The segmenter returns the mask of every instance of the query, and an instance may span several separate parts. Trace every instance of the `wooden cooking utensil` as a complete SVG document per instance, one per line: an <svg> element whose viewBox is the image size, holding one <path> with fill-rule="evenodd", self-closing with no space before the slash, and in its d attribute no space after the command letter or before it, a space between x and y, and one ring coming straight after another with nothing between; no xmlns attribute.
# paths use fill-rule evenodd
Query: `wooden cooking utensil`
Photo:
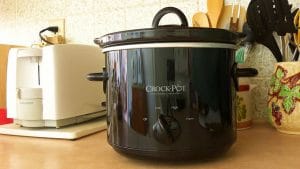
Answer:
<svg viewBox="0 0 300 169"><path fill-rule="evenodd" d="M238 2L238 14L236 16L236 20L234 23L234 16L233 18L235 3L236 5L236 0L234 0L234 2L232 6L230 21L229 31L230 30L234 32L238 32L239 22L241 7L241 0Z"/></svg>
<svg viewBox="0 0 300 169"><path fill-rule="evenodd" d="M224 6L219 20L217 28L224 29L225 29L229 30L231 17L232 11L232 5L228 5ZM243 32L242 31L243 26L246 21L246 12L245 8L241 6L240 11L240 15L238 24L237 28L238 27L237 31L239 32ZM239 8L239 5L235 5L233 9L234 9L233 14L233 20L235 23L238 15Z"/></svg>
<svg viewBox="0 0 300 169"><path fill-rule="evenodd" d="M294 18L294 23L295 25L298 29L297 33L294 34L294 40L298 48L300 49L300 9L299 9L296 14Z"/></svg>
<svg viewBox="0 0 300 169"><path fill-rule="evenodd" d="M206 13L200 12L196 12L198 13L194 14L192 19L193 27L204 27L208 28L211 27L210 21Z"/></svg>
<svg viewBox="0 0 300 169"><path fill-rule="evenodd" d="M221 15L224 4L224 0L208 0L207 3L207 7L208 11L207 14L211 23L211 27L213 28L217 28L217 26L220 16Z"/></svg>
<svg viewBox="0 0 300 169"><path fill-rule="evenodd" d="M296 45L296 48L295 48L293 56L292 61L298 61L299 57L300 47L300 9L298 9L294 18L294 23L296 27L297 29L298 27L298 29L297 33L294 33L294 41Z"/></svg>

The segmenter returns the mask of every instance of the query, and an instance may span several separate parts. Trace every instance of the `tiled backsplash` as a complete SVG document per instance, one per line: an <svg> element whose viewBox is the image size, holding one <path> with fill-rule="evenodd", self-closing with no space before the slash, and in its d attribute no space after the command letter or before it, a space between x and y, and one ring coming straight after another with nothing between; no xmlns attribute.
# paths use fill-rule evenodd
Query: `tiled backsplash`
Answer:
<svg viewBox="0 0 300 169"><path fill-rule="evenodd" d="M94 38L111 32L139 28L146 28L151 26L152 20L157 11L162 8L168 6L173 6L182 10L187 15L190 26L193 14L199 10L206 12L206 4L207 0L0 0L0 43L4 43L24 45L30 45L35 42L39 42L38 32L42 29L48 26L48 19L64 18L66 23L66 37L68 43L74 43L93 44ZM248 54L248 58L246 64L259 70L259 76L252 78L252 82L257 84L258 86L253 93L255 104L255 118L263 118L266 105L266 94L269 77L273 70L273 65L275 61L268 49L260 45L256 45ZM171 23L178 23L179 19L171 14L162 19L162 24ZM247 6L250 0L242 0L242 5ZM226 5L231 3L235 0L225 0ZM298 0L288 0L292 3L300 2Z"/></svg>
<svg viewBox="0 0 300 169"><path fill-rule="evenodd" d="M180 8L185 13L188 18L190 25L193 14L199 10L206 11L206 4L207 0L0 0L0 43L10 43L22 45L29 45L34 42L39 41L38 32L42 29L48 26L48 19L66 18L66 34L67 42L72 43L76 43L93 44L93 39L110 32L125 30L139 28L146 28L151 26L152 19L158 10L167 6L172 6ZM179 19L171 14L162 19L162 24L167 23L178 23ZM242 5L247 7L249 0L242 0ZM225 0L226 4L231 4L234 0ZM295 3L300 0L289 0Z"/></svg>
<svg viewBox="0 0 300 169"><path fill-rule="evenodd" d="M66 18L66 35L68 43L78 43L93 44L93 39L109 32L118 31L127 29L149 27L151 23L152 18L157 11L162 7L164 3L169 3L174 2L175 4L182 3L179 7L189 3L183 1L137 0L25 0L1 0L0 7L0 43L15 43L24 45L28 45L39 40L38 36L38 32L47 26L47 20L58 18ZM190 5L193 8L196 4L196 0L195 3Z"/></svg>

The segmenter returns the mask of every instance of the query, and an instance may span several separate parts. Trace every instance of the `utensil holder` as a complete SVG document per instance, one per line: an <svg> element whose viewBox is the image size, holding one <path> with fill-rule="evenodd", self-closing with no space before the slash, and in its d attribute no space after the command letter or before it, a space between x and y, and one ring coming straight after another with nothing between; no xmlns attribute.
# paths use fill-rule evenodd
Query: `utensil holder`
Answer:
<svg viewBox="0 0 300 169"><path fill-rule="evenodd" d="M279 131L284 133L293 134L300 134L300 62L280 62L275 64L274 72L271 79L268 94L268 115L270 123Z"/></svg>

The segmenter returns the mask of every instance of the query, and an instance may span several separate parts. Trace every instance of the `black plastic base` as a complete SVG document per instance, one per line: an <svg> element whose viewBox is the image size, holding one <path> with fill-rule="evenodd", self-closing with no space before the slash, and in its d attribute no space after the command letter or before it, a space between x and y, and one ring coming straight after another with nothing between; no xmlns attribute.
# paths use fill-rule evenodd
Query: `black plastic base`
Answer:
<svg viewBox="0 0 300 169"><path fill-rule="evenodd" d="M126 155L135 158L151 160L167 160L165 161L175 160L179 162L189 160L197 160L206 161L215 159L223 156L230 149L231 145L223 146L223 148L217 147L219 148L207 150L204 153L204 150L194 151L196 150L178 151L150 151L140 150L112 145L111 145L117 152L123 154L121 155Z"/></svg>

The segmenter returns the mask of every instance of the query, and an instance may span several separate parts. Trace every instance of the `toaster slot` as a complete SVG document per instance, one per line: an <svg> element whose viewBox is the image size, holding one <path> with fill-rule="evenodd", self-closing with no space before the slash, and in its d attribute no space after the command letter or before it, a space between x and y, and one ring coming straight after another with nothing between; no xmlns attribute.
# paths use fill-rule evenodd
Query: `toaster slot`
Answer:
<svg viewBox="0 0 300 169"><path fill-rule="evenodd" d="M41 57L39 56L32 56L28 57L19 57L17 60L17 87L22 87L33 88L38 87L41 85L40 82L40 67Z"/></svg>

